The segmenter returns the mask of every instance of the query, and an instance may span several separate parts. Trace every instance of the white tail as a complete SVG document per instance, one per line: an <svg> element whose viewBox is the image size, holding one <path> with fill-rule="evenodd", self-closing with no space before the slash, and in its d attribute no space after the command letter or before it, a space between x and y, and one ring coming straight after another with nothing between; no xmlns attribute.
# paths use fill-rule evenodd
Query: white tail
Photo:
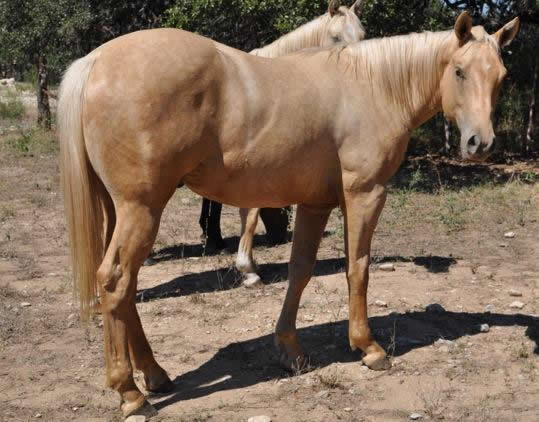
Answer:
<svg viewBox="0 0 539 422"><path fill-rule="evenodd" d="M60 168L66 218L70 247L70 254L75 292L79 294L82 319L87 319L93 306L97 305L97 290L96 273L104 254L104 234L103 225L106 209L103 205L103 196L108 195L89 162L86 150L82 124L82 107L87 80L98 54L93 53L74 62L65 74L60 87L58 106L58 130L60 146Z"/></svg>

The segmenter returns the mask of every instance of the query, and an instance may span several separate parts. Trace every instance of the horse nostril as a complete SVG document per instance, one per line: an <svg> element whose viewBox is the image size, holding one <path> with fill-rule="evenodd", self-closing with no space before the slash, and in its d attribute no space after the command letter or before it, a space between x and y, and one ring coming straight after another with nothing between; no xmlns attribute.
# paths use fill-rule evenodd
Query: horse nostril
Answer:
<svg viewBox="0 0 539 422"><path fill-rule="evenodd" d="M469 138L467 145L468 145L468 148L473 149L474 147L478 147L479 143L479 140L477 136L475 135L473 135L473 136Z"/></svg>

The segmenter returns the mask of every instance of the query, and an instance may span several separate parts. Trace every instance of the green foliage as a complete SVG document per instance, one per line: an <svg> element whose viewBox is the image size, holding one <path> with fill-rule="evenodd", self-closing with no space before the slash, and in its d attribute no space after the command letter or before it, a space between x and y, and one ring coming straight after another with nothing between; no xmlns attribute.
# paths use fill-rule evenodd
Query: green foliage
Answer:
<svg viewBox="0 0 539 422"><path fill-rule="evenodd" d="M49 66L59 74L67 61L82 54L79 42L87 29L91 16L87 0L20 0L16 1L8 0L0 0L0 46L0 62L7 63L15 62L26 66L36 63L38 56L49 57Z"/></svg>
<svg viewBox="0 0 539 422"><path fill-rule="evenodd" d="M55 136L52 132L36 128L28 129L23 129L21 128L18 134L8 139L8 144L13 152L22 156L49 155L53 155L57 154L59 149L57 140Z"/></svg>
<svg viewBox="0 0 539 422"><path fill-rule="evenodd" d="M286 33L326 12L329 4L326 0L300 0L296 1L282 0L177 0L172 7L165 12L164 21L165 26L178 28L198 33L239 49L249 51L267 44Z"/></svg>

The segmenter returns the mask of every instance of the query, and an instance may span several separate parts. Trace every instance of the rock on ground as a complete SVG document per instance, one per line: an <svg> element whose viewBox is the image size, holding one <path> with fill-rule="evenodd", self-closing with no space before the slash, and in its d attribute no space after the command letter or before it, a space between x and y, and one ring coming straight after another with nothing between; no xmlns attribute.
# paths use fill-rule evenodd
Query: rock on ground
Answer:
<svg viewBox="0 0 539 422"><path fill-rule="evenodd" d="M268 416L263 415L261 416L254 416L249 418L247 422L271 422L271 418Z"/></svg>

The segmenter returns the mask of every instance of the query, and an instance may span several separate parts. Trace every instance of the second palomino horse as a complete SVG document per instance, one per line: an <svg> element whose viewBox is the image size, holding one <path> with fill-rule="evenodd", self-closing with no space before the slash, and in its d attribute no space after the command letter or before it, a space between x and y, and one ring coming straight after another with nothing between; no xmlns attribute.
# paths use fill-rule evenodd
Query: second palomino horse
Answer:
<svg viewBox="0 0 539 422"><path fill-rule="evenodd" d="M359 19L365 0L357 0L351 7L341 6L339 0L332 0L329 4L327 13L302 26L278 39L265 47L253 50L249 53L261 57L273 58L292 53L302 49L317 47L326 47L340 43L347 44L362 40L365 36L365 31ZM286 239L288 220L288 213L283 210L269 208L264 210L254 209L249 209L240 210L241 224L241 237L236 262L236 268L245 274L245 286L252 286L261 285L260 277L255 273L256 267L252 255L253 239L260 213L267 232L272 243L281 243ZM207 247L211 250L219 250L225 247L220 228L221 203L204 198L199 222L206 240Z"/></svg>
<svg viewBox="0 0 539 422"><path fill-rule="evenodd" d="M488 156L494 145L492 118L497 92L506 73L499 50L512 41L519 29L518 17L490 36L482 27L473 27L469 14L459 15L453 30L378 39L301 53L271 60L250 55L188 32L170 29L139 31L110 41L70 66L62 82L58 107L58 122L61 150L60 163L74 279L79 287L82 313L87 316L99 290L102 300L107 384L121 395L121 410L125 416L152 410L133 379L133 368L143 371L146 390L158 392L174 388L166 371L156 361L143 330L135 304L138 271L153 244L164 207L181 182L202 196L240 207L280 207L298 203L289 271L289 285L274 337L282 365L300 369L306 361L296 336L296 318L302 292L311 277L319 243L331 209L340 205L345 221L346 276L349 290L349 344L364 351L363 363L375 370L391 366L385 352L373 338L367 319L367 293L371 239L386 198L386 183L401 165L412 130L441 111L459 126L461 134L460 149L465 159L481 160Z"/></svg>

